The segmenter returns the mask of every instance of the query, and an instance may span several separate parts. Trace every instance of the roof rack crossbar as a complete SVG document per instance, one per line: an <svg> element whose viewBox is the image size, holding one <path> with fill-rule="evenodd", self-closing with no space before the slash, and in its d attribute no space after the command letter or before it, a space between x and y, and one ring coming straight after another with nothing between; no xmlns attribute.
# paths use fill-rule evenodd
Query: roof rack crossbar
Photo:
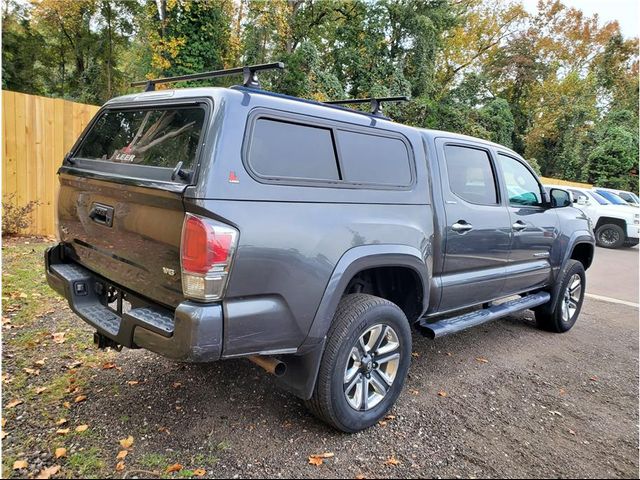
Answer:
<svg viewBox="0 0 640 480"><path fill-rule="evenodd" d="M359 104L370 103L371 107L371 114L373 115L382 116L381 102L392 102L409 101L409 97L405 96L395 96L393 97L383 97L360 99L337 100L324 102L325 104L340 105L355 104Z"/></svg>
<svg viewBox="0 0 640 480"><path fill-rule="evenodd" d="M229 69L205 72L201 73L154 79L132 82L130 86L145 86L145 91L154 91L157 84L171 83L180 81L199 80L218 77L243 74L243 86L251 88L260 88L260 84L257 75L258 71L277 69L284 69L285 66L283 62L275 62L273 63L246 66Z"/></svg>

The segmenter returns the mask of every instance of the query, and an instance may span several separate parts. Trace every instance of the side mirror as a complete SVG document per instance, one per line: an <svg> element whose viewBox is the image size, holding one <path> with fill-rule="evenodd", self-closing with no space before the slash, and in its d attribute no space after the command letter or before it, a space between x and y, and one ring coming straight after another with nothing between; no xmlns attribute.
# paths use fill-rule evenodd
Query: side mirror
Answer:
<svg viewBox="0 0 640 480"><path fill-rule="evenodd" d="M579 205L583 206L588 204L588 199L586 196L580 195L582 196L579 196L576 202Z"/></svg>
<svg viewBox="0 0 640 480"><path fill-rule="evenodd" d="M556 188L552 188L550 191L551 203L552 208L561 208L566 207L572 205L572 198L571 193L565 190L560 189Z"/></svg>

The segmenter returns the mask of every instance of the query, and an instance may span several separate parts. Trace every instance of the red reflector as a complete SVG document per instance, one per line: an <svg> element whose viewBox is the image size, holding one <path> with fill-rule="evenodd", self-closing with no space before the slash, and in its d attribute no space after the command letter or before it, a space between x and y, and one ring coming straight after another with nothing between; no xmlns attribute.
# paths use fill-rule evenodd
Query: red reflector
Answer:
<svg viewBox="0 0 640 480"><path fill-rule="evenodd" d="M228 227L209 224L197 216L187 215L183 229L181 246L182 268L187 272L203 274L208 272L215 264L223 264L229 261L230 251L234 248L235 234Z"/></svg>

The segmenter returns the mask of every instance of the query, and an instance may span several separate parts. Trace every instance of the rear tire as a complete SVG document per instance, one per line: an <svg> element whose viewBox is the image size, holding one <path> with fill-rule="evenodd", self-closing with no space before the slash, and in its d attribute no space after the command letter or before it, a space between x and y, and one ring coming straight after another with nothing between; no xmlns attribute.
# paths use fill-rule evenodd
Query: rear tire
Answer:
<svg viewBox="0 0 640 480"><path fill-rule="evenodd" d="M395 402L401 391L409 368L411 356L411 331L407 318L398 306L384 299L366 294L352 294L344 297L339 304L327 337L327 344L322 358L317 381L312 398L305 403L313 414L335 428L350 433L371 427L383 417Z"/></svg>
<svg viewBox="0 0 640 480"><path fill-rule="evenodd" d="M613 224L607 224L600 227L596 230L596 241L598 246L605 248L615 249L623 246L626 236L624 230L619 225Z"/></svg>
<svg viewBox="0 0 640 480"><path fill-rule="evenodd" d="M538 327L545 330L557 333L561 333L569 331L574 325L579 315L583 302L586 284L586 279L584 267L582 263L576 260L568 260L558 277L556 284L556 303L554 309L550 312L547 304L535 310L535 316Z"/></svg>

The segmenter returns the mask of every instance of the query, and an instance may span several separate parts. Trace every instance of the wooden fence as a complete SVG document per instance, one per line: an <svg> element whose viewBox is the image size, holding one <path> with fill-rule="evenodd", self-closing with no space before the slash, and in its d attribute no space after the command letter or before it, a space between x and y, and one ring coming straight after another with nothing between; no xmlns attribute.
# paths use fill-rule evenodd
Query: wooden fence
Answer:
<svg viewBox="0 0 640 480"><path fill-rule="evenodd" d="M64 157L84 128L100 107L8 91L2 91L2 97L2 189L4 201L13 194L15 203L21 206L35 200L41 204L33 211L31 225L24 233L39 235L55 235L55 205L59 186L56 173Z"/></svg>

